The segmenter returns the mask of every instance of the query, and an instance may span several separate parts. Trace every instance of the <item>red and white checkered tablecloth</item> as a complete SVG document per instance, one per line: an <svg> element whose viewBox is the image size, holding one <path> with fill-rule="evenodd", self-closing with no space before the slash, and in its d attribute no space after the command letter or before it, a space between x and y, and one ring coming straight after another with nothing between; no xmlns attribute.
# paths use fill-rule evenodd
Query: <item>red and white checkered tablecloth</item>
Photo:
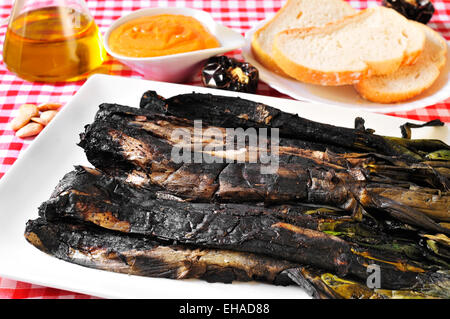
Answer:
<svg viewBox="0 0 450 319"><path fill-rule="evenodd" d="M190 0L86 0L89 9L100 29L104 33L107 27L115 20L123 15L135 10L148 7L165 7L169 6L188 7L205 10L211 14L215 20L244 34L249 29L258 22L274 14L283 4L285 0L250 0L246 1L230 0L214 0L210 1ZM62 102L64 105L85 81L51 84L33 83L22 80L7 70L4 64L0 60L0 178L4 175L21 153L34 140L17 138L7 124L16 114L18 107L24 103ZM89 299L94 297L67 291L44 287L0 277L0 299L36 298L40 299L47 298ZM389 115L418 120L427 121L438 117L445 122L450 122L450 98L437 104L424 108L406 112L390 113ZM446 39L450 41L450 0L433 0L436 11L431 21L428 25L443 35ZM141 78L141 75L131 70L115 60L108 60L105 64L105 73L116 75ZM0 21L8 17L11 12L13 0L0 0ZM264 83L260 83L257 94L289 98L273 89ZM380 4L381 0L348 1L355 9L362 9ZM7 26L3 25L0 28L0 40L2 45ZM195 85L202 85L198 74L190 84ZM228 54L241 59L240 51L236 50Z"/></svg>

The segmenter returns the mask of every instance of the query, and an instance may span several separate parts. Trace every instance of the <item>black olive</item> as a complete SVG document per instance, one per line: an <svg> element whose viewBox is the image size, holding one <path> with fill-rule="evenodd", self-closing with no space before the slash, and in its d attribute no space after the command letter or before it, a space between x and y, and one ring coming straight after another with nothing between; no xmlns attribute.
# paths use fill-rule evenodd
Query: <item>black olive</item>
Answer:
<svg viewBox="0 0 450 319"><path fill-rule="evenodd" d="M202 70L202 81L204 85L208 87L249 93L255 93L256 91L259 79L259 73L257 69L249 63L245 62L241 62L233 58L230 58L226 56L216 56L207 60Z"/></svg>
<svg viewBox="0 0 450 319"><path fill-rule="evenodd" d="M435 11L435 9L431 1L427 0L383 0L382 5L393 9L400 13L407 18L413 20L426 24L430 21Z"/></svg>

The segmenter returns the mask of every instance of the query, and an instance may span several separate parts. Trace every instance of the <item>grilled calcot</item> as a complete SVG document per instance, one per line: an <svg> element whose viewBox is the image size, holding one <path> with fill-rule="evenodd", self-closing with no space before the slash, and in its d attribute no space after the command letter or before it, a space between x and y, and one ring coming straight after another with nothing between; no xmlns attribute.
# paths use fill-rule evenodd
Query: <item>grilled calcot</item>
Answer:
<svg viewBox="0 0 450 319"><path fill-rule="evenodd" d="M349 211L356 216L360 216L364 211L382 208L396 219L431 230L449 234L450 230L437 223L450 221L449 206L449 194L438 189L421 188L405 180L401 181L390 178L367 178L371 168L371 160L354 154L349 156L327 156L327 153L311 152L296 146L279 147L279 156L275 170L270 174L264 174L265 165L259 162L253 163L244 158L244 163L229 161L229 153L206 153L204 149L196 150L194 143L187 145L190 157L179 162L172 161L174 145L171 132L175 130L172 125L182 126L186 119L172 118L159 118L141 111L136 114L125 106L103 104L94 122L85 129L79 144L84 150L89 161L96 167L108 172L120 171L138 172L146 177L140 181L160 186L172 194L191 201L210 202L255 202L276 203L290 201L335 206ZM444 188L448 186L447 167L427 167L435 173L427 176L435 176L442 184ZM384 170L389 174L401 176L402 165ZM200 151L202 157L206 155L213 159L204 163L196 163L195 158ZM201 145L208 143L209 139L193 137ZM411 174L421 170L410 168ZM104 111L111 108L115 111Z"/></svg>
<svg viewBox="0 0 450 319"><path fill-rule="evenodd" d="M100 172L81 167L66 175L58 192L53 194L52 198L42 204L39 210L40 216L49 222L68 221L77 221L128 234L133 234L205 248L224 249L265 255L299 264L308 264L344 276L352 275L366 281L368 275L365 267L376 259L382 271L381 287L385 289L408 289L417 288L441 267L428 263L419 263L406 259L400 254L382 252L350 242L318 230L318 220L304 213L313 210L307 206L291 206L285 205L271 207L229 204L191 203L161 199L152 190L142 189L138 190L122 181L106 177ZM129 199L130 194L142 193L137 200ZM83 192L87 187L93 191L88 194ZM119 192L111 192L112 184ZM133 188L128 192L121 191L127 188ZM443 276L441 281L446 282L447 278Z"/></svg>

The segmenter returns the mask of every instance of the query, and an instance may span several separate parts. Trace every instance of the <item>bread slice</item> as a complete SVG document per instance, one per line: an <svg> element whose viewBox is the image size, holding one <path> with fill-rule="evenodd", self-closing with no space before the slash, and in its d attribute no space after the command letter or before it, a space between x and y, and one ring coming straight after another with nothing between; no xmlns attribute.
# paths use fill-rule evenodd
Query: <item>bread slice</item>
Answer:
<svg viewBox="0 0 450 319"><path fill-rule="evenodd" d="M274 37L278 32L293 28L300 28L323 25L327 23L341 19L346 16L351 15L357 12L346 2L342 0L288 0L272 19L254 33L252 39L251 45L253 54L257 60L269 70L283 74L282 70L278 66L272 57L272 50Z"/></svg>
<svg viewBox="0 0 450 319"><path fill-rule="evenodd" d="M273 48L273 55L277 64L285 73L294 78L304 82L322 85L343 85L354 84L367 77L373 75L389 74L395 72L402 64L414 62L422 51L425 40L424 30L392 9L380 6L363 10L353 15L321 27L315 27L282 31L275 36Z"/></svg>
<svg viewBox="0 0 450 319"><path fill-rule="evenodd" d="M447 56L447 43L443 37L429 27L419 23L415 23L424 30L426 37L425 48L414 65L401 66L396 72L390 75L374 76L360 81L355 87L362 97L373 102L384 103L394 103L410 99L426 90L435 82L446 62Z"/></svg>

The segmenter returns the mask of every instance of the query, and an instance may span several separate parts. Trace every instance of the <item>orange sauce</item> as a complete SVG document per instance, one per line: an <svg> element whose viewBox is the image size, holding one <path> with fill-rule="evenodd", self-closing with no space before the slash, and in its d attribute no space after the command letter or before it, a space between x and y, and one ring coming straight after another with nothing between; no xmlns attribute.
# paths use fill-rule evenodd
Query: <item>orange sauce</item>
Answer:
<svg viewBox="0 0 450 319"><path fill-rule="evenodd" d="M112 51L119 54L130 57L154 57L189 52L193 51L219 47L220 43L199 21L192 17L180 15L162 14L134 19L123 24L112 31L109 37L108 44Z"/></svg>

